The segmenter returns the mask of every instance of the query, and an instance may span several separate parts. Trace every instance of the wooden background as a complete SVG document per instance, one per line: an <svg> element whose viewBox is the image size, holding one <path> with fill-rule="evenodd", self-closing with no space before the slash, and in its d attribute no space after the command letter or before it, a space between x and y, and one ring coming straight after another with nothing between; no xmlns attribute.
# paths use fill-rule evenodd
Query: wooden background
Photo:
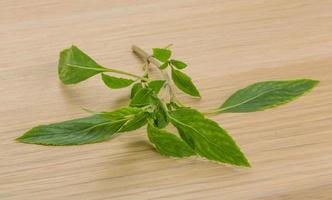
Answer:
<svg viewBox="0 0 332 200"><path fill-rule="evenodd" d="M332 10L332 0L251 0L226 1L198 0L127 0L99 1L77 0L73 1L55 0L2 0L0 6L0 200L89 199L223 199L227 200L250 199L260 200L295 199L332 199ZM162 47L170 43L174 44L175 57L181 58L190 64L186 72L191 75L202 92L202 101L193 100L179 93L180 99L191 106L204 110L218 106L234 91L251 83L273 79L311 78L320 80L321 84L307 95L287 105L263 112L244 114L224 114L212 117L234 137L252 163L252 169L231 168L194 158L178 160L162 157L148 144L144 129L122 135L110 141L97 144L67 147L51 147L16 143L14 139L34 126L88 115L81 108L96 110L110 110L127 103L128 89L112 91L103 86L98 76L75 86L62 86L57 77L57 63L59 51L75 43L103 65L139 72L140 60L131 53L130 46L136 44L147 50L153 47Z"/></svg>

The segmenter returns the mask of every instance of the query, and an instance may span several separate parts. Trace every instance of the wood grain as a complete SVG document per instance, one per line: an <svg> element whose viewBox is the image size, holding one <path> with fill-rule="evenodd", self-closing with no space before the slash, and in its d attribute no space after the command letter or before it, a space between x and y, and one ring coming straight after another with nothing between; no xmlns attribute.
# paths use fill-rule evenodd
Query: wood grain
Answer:
<svg viewBox="0 0 332 200"><path fill-rule="evenodd" d="M0 1L0 157L0 200L71 199L220 199L231 200L240 199L271 200L288 199L332 199L332 46L332 2L328 0L280 0L268 1L260 0L216 1L180 0L156 1L142 0L84 1L36 0L24 1ZM202 110L217 106L236 90L254 82L273 79L311 78L320 80L321 84L310 93L294 102L269 111L246 114L225 114L212 117L231 133L251 161L253 168L245 169L228 167L193 158L180 160L161 157L148 144L144 129L122 135L108 142L90 145L66 147L50 147L17 143L13 140L32 126L85 116L82 107L94 110L109 110L127 103L128 89L112 91L103 86L98 77L74 86L62 86L57 79L57 61L59 51L73 43L87 52L101 64L139 72L141 61L129 50L133 43L146 49L165 46L170 43L174 44L175 57L182 58L190 64L186 72L191 75L202 92L203 101L193 100L179 93L179 98L185 103Z"/></svg>

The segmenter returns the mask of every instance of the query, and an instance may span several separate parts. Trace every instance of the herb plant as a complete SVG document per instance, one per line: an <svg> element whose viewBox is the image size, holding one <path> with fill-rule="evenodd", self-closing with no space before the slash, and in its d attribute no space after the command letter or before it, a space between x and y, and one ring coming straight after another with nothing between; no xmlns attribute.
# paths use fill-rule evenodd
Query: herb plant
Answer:
<svg viewBox="0 0 332 200"><path fill-rule="evenodd" d="M314 87L319 81L307 79L259 82L239 90L232 95L219 107L207 113L203 113L184 105L176 98L172 82L181 91L191 96L200 98L201 96L197 88L193 83L191 78L182 70L188 66L185 62L171 58L172 53L169 47L152 49L153 54L149 55L137 46L132 47L133 51L144 60L144 75L138 75L112 68L106 68L96 62L76 46L72 46L60 52L58 71L60 80L65 84L76 84L98 74L107 87L114 89L125 88L131 86L130 102L129 106L110 111L94 113L88 117L34 127L17 139L19 142L46 145L77 145L95 143L108 140L118 134L132 131L147 125L147 134L150 141L158 152L163 156L183 158L183 157L198 156L221 163L249 167L249 162L231 136L215 122L204 115L230 112L237 113L260 111L284 104L302 95ZM151 79L148 68L153 65L162 73L162 79ZM166 129L171 123L177 129L178 134ZM108 74L121 74L127 78L113 76ZM169 69L171 73L171 80L168 74Z"/></svg>

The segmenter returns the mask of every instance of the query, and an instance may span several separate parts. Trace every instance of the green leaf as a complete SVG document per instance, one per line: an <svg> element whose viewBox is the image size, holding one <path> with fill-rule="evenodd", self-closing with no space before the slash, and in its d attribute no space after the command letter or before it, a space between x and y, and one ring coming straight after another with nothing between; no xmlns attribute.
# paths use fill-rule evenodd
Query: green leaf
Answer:
<svg viewBox="0 0 332 200"><path fill-rule="evenodd" d="M149 88L143 88L139 90L132 99L130 103L130 106L135 107L142 107L150 104L152 100L153 90Z"/></svg>
<svg viewBox="0 0 332 200"><path fill-rule="evenodd" d="M278 106L284 104L297 98L301 96L310 90L319 83L319 81L306 79L299 80L279 81L272 81L258 82L240 90L239 90L226 100L225 103L216 111L223 112L250 112L259 111Z"/></svg>
<svg viewBox="0 0 332 200"><path fill-rule="evenodd" d="M162 104L161 100L155 98L153 103L155 106L156 107L153 113L152 114L152 118L154 119L154 123L156 127L161 128L163 128L167 126L169 122L169 121L168 117L167 112L162 105Z"/></svg>
<svg viewBox="0 0 332 200"><path fill-rule="evenodd" d="M154 119L155 126L159 127L157 128L162 128L166 127L169 123L169 120L166 113L164 109L158 105L158 106L153 114L155 121Z"/></svg>
<svg viewBox="0 0 332 200"><path fill-rule="evenodd" d="M135 81L130 79L120 78L116 77L107 75L106 74L102 74L102 79L106 86L107 85L109 88L116 89L127 87L133 83Z"/></svg>
<svg viewBox="0 0 332 200"><path fill-rule="evenodd" d="M19 142L27 143L49 145L76 145L93 143L105 141L111 138L116 133L135 130L146 124L147 115L142 109L129 107L127 108L121 108L111 112L106 112L88 117L71 120L47 125L43 125L33 128L17 139Z"/></svg>
<svg viewBox="0 0 332 200"><path fill-rule="evenodd" d="M131 119L125 122L119 130L118 132L127 132L132 131L138 129L143 126L147 123L147 119L148 115L146 112L142 112L136 115Z"/></svg>
<svg viewBox="0 0 332 200"><path fill-rule="evenodd" d="M161 155L171 157L176 157L180 158L187 157L194 155L195 155L195 153L188 145L175 135L165 130L159 129L155 127L151 124L148 124L147 133L148 131L148 137L151 143L153 143L156 149Z"/></svg>
<svg viewBox="0 0 332 200"><path fill-rule="evenodd" d="M170 63L166 62L162 64L159 66L159 69L163 69L162 70L167 68L169 64Z"/></svg>
<svg viewBox="0 0 332 200"><path fill-rule="evenodd" d="M237 145L232 138L228 135L226 131L220 127L217 123L211 120L204 117L204 115L197 111L189 108L180 108L170 113L170 118L171 122L178 130L182 138L197 154L210 160L213 160L218 162L231 164L241 166L250 166L248 161Z"/></svg>
<svg viewBox="0 0 332 200"><path fill-rule="evenodd" d="M177 109L181 107L181 106L174 102L169 102L171 103L166 104L169 111L170 110Z"/></svg>
<svg viewBox="0 0 332 200"><path fill-rule="evenodd" d="M118 132L126 132L135 130L145 125L147 121L147 118L148 114L143 109L134 107L124 107L111 112L102 112L101 115L105 118L112 120L127 119L122 125Z"/></svg>
<svg viewBox="0 0 332 200"><path fill-rule="evenodd" d="M200 93L199 92L193 83L190 77L185 74L182 72L173 68L172 69L172 77L173 81L178 88L184 92L192 96L199 97L200 97Z"/></svg>
<svg viewBox="0 0 332 200"><path fill-rule="evenodd" d="M94 115L90 117L76 119L57 123L47 125L43 125L35 127L31 129L22 136L16 139L19 141L25 143L37 144L48 145L76 145L92 143L100 142L105 141L111 138L122 126L126 121L125 119L119 120L115 120L113 121L106 119L99 115Z"/></svg>
<svg viewBox="0 0 332 200"><path fill-rule="evenodd" d="M58 72L60 80L65 84L74 84L85 80L95 75L104 71L105 71L105 68L98 64L91 58L77 47L75 46L71 46L71 47L60 52L60 57L58 67Z"/></svg>
<svg viewBox="0 0 332 200"><path fill-rule="evenodd" d="M123 107L110 112L101 112L100 115L105 118L111 120L116 120L126 118L131 118L136 115L141 113L145 111L141 108L131 107Z"/></svg>
<svg viewBox="0 0 332 200"><path fill-rule="evenodd" d="M167 49L159 48L153 48L153 57L157 59L162 62L167 62L168 60L171 56L171 51Z"/></svg>
<svg viewBox="0 0 332 200"><path fill-rule="evenodd" d="M164 85L165 84L165 80L156 80L152 81L148 83L148 87L152 89L155 93L156 94L158 94L161 89Z"/></svg>
<svg viewBox="0 0 332 200"><path fill-rule="evenodd" d="M183 62L178 60L172 60L174 59L170 60L170 63L175 67L178 69L183 69L187 67L187 64Z"/></svg>
<svg viewBox="0 0 332 200"><path fill-rule="evenodd" d="M136 94L139 90L143 88L142 83L136 83L132 86L130 98L132 99Z"/></svg>

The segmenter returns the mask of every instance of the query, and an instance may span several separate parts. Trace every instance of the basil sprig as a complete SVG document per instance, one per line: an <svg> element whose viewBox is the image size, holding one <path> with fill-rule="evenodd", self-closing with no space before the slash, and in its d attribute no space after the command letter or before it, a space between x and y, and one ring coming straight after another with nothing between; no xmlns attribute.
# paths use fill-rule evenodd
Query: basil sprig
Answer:
<svg viewBox="0 0 332 200"><path fill-rule="evenodd" d="M289 102L303 95L317 85L320 81L306 79L259 82L239 90L229 97L221 106L206 113L202 113L181 103L176 97L173 87L173 84L181 91L194 97L201 97L199 91L189 76L182 70L188 67L185 62L172 58L172 51L168 48L154 48L150 56L137 46L133 46L133 51L139 55L144 61L144 75L139 75L112 68L107 68L99 64L76 46L72 46L60 52L58 71L60 80L65 84L75 84L99 74L105 85L111 89L119 89L131 86L130 102L128 107L120 108L110 112L99 112L87 117L35 127L29 130L17 140L23 143L60 146L88 144L106 141L119 134L133 131L147 125L147 134L151 143L162 156L183 158L193 156L199 156L212 161L239 166L249 167L250 163L232 137L216 122L206 117L207 114L215 114L228 112L239 113L259 111L275 107ZM151 79L149 72L150 63L163 73L163 79ZM166 130L171 123L176 128L177 132ZM169 78L167 70L171 70L171 78Z"/></svg>

